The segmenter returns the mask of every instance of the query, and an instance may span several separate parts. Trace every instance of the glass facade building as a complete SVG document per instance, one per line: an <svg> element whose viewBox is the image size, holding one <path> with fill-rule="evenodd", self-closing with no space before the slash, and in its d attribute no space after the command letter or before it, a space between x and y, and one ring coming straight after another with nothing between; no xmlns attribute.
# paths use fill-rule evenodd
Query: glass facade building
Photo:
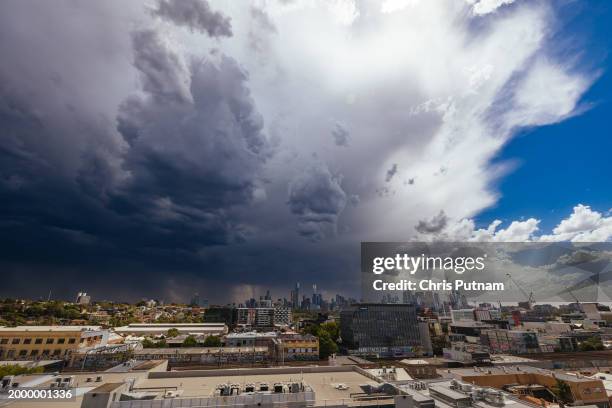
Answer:
<svg viewBox="0 0 612 408"><path fill-rule="evenodd" d="M341 346L346 349L352 354L376 354L380 356L409 356L420 354L422 348L421 335L417 318L415 306L411 304L363 304L351 305L340 313Z"/></svg>

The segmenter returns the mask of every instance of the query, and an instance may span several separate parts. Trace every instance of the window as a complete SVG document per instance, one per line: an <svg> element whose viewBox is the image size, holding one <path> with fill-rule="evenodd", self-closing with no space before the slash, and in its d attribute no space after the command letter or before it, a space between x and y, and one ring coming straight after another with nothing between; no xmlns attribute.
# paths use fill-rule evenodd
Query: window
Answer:
<svg viewBox="0 0 612 408"><path fill-rule="evenodd" d="M32 350L30 354L30 356L32 356L33 357L38 355L39 351L40 350L34 349L36 350Z"/></svg>
<svg viewBox="0 0 612 408"><path fill-rule="evenodd" d="M53 355L59 356L61 353L61 349L55 349L53 353Z"/></svg>
<svg viewBox="0 0 612 408"><path fill-rule="evenodd" d="M48 349L46 349L42 351L42 355L44 356L48 356L50 354L50 350Z"/></svg>
<svg viewBox="0 0 612 408"><path fill-rule="evenodd" d="M46 340L46 344L52 344L54 343L54 339L52 338L47 338Z"/></svg>
<svg viewBox="0 0 612 408"><path fill-rule="evenodd" d="M19 338L16 338L12 339L11 345L12 344L18 344L20 343L20 339Z"/></svg>
<svg viewBox="0 0 612 408"><path fill-rule="evenodd" d="M43 343L43 339L42 338L38 338L36 339L35 340L35 344L41 344Z"/></svg>
<svg viewBox="0 0 612 408"><path fill-rule="evenodd" d="M28 351L26 350L20 350L19 353L19 357L23 357L27 356Z"/></svg>
<svg viewBox="0 0 612 408"><path fill-rule="evenodd" d="M69 344L74 344L76 343L76 339L74 338L70 338L68 341Z"/></svg>
<svg viewBox="0 0 612 408"><path fill-rule="evenodd" d="M30 338L26 338L25 340L24 338L23 344L31 344L32 339Z"/></svg>
<svg viewBox="0 0 612 408"><path fill-rule="evenodd" d="M8 344L8 338L3 338L1 339L0 340L0 344Z"/></svg>
<svg viewBox="0 0 612 408"><path fill-rule="evenodd" d="M65 339L64 338L60 338L59 340L58 338L57 344L63 344L65 343Z"/></svg>

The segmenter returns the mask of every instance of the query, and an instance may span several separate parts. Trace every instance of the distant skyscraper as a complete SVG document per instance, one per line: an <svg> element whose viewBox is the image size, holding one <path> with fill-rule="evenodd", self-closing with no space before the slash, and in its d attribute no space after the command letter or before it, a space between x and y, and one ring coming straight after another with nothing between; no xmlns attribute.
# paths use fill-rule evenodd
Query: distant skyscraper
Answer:
<svg viewBox="0 0 612 408"><path fill-rule="evenodd" d="M197 291L192 297L190 302L190 306L199 306L200 304L200 299L199 294Z"/></svg>
<svg viewBox="0 0 612 408"><path fill-rule="evenodd" d="M300 307L300 293L299 295L300 289L300 284L301 283L297 282L294 289L291 292L291 301L293 309L299 309Z"/></svg>
<svg viewBox="0 0 612 408"><path fill-rule="evenodd" d="M91 297L86 294L88 293L84 292L80 292L77 294L76 303L79 304L83 305L87 305L90 303L91 299Z"/></svg>

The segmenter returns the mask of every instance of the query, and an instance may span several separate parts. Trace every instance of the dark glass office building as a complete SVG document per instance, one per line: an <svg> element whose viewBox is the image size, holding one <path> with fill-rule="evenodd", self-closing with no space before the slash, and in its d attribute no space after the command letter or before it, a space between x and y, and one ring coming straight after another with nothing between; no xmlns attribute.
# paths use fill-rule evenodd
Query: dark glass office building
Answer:
<svg viewBox="0 0 612 408"><path fill-rule="evenodd" d="M363 303L354 305L342 311L340 315L341 344L350 354L377 355L382 357L409 356L419 354L422 348L421 336L422 336L414 304L370 304Z"/></svg>

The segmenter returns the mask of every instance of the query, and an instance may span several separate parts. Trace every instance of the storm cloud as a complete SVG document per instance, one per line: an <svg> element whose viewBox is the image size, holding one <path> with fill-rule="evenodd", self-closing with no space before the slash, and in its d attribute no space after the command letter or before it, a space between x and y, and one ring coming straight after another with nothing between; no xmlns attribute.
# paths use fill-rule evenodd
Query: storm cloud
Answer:
<svg viewBox="0 0 612 408"><path fill-rule="evenodd" d="M306 276L330 294L355 282L360 241L402 241L425 233L477 239L533 238L539 222L534 219L513 223L498 231L499 222L478 230L471 218L500 199L493 186L506 170L505 163L490 163L519 128L555 123L580 110L579 99L595 78L585 68L553 58L545 51L557 29L554 9L545 2L504 2L485 8L485 2L420 2L392 9L377 2L347 2L344 8L325 1L258 4L239 8L228 2L161 0L157 2L85 1L39 2L34 13L28 2L9 0L0 3L0 156L0 266L4 276L0 296L35 296L50 289L67 298L76 290L94 291L94 297L138 298L144 296L184 301L195 290L217 302L232 301L265 285L285 295L287 287ZM561 223L550 239L608 235L611 217L592 218L582 206L572 219L594 218L579 234L567 228L576 222ZM21 277L27 272L33 282L25 290Z"/></svg>
<svg viewBox="0 0 612 408"><path fill-rule="evenodd" d="M427 220L420 220L415 227L415 230L420 233L424 234L428 233L433 234L441 232L446 227L448 222L448 218L442 209L438 214L434 216Z"/></svg>
<svg viewBox="0 0 612 408"><path fill-rule="evenodd" d="M232 37L232 32L230 18L217 11L212 10L207 0L160 0L157 8L154 12L155 15L168 20L180 26L184 26L192 30L207 34L212 37Z"/></svg>
<svg viewBox="0 0 612 408"><path fill-rule="evenodd" d="M350 139L350 133L346 127L343 123L336 122L332 131L332 135L334 142L337 146L348 147Z"/></svg>
<svg viewBox="0 0 612 408"><path fill-rule="evenodd" d="M340 177L333 176L325 165L318 165L310 168L293 180L289 187L289 197L288 204L292 213L297 215L299 221L298 230L300 234L316 242L330 235L335 235L337 231L337 221L339 216L345 208L347 201L347 196L340 184Z"/></svg>

